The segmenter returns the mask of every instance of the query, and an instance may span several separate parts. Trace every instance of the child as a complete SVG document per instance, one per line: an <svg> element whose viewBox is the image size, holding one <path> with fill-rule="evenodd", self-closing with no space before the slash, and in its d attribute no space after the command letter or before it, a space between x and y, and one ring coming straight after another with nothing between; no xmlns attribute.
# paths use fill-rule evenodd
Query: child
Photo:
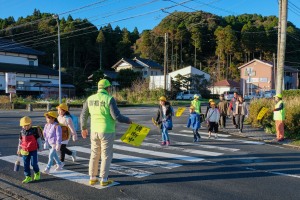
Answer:
<svg viewBox="0 0 300 200"><path fill-rule="evenodd" d="M209 134L209 138L211 137L211 133L214 129L215 135L216 140L218 137L217 132L218 134L218 124L220 117L220 113L218 109L217 107L216 109L216 105L215 102L210 102L210 104L211 108L208 111L206 119L208 121L209 125L209 131L208 129Z"/></svg>
<svg viewBox="0 0 300 200"><path fill-rule="evenodd" d="M45 144L49 144L50 145L50 149L49 158L47 166L43 172L43 173L48 174L49 174L51 166L52 166L53 160L54 159L57 164L56 169L54 170L58 171L62 169L64 165L59 159L57 153L60 149L62 140L62 133L61 126L58 125L57 117L57 113L53 111L49 111L44 114L46 118L47 123L46 124L43 132L45 140Z"/></svg>
<svg viewBox="0 0 300 200"><path fill-rule="evenodd" d="M57 119L59 123L60 123L67 126L71 132L73 141L76 141L77 139L77 134L73 124L72 117L71 119L70 114L68 111L68 106L64 103L63 103L56 107L59 115ZM67 147L67 145L69 141L69 139L67 140L62 141L60 151L60 161L64 163L65 155L65 154L70 155L74 163L76 159L76 151L70 151Z"/></svg>
<svg viewBox="0 0 300 200"><path fill-rule="evenodd" d="M190 125L193 130L194 138L194 142L199 142L201 137L200 136L198 132L198 130L200 127L200 116L199 114L195 112L195 108L194 106L190 106L190 114L187 124L187 129L188 127L189 129Z"/></svg>
<svg viewBox="0 0 300 200"><path fill-rule="evenodd" d="M37 128L32 128L32 122L30 117L26 116L24 116L24 117L20 119L20 125L22 128L19 138L19 144L18 148L17 153L19 156L21 154L23 159L24 165L24 169L25 179L21 182L24 183L28 183L32 181L31 173L30 168L30 162L32 166L34 173L34 180L40 180L40 172L38 164L38 160L37 149L41 150L42 148L42 142Z"/></svg>
<svg viewBox="0 0 300 200"><path fill-rule="evenodd" d="M161 125L162 133L162 145L170 145L169 135L168 134L168 130L171 130L172 128L172 110L171 106L169 102L167 102L166 97L163 96L159 98L159 106L156 119L156 123Z"/></svg>

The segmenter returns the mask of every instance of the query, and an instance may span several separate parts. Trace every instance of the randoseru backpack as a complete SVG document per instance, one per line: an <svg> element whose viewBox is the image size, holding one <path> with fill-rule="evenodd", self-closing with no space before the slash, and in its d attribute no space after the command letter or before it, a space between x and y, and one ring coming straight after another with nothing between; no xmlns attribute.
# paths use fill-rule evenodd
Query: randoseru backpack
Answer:
<svg viewBox="0 0 300 200"><path fill-rule="evenodd" d="M74 115L71 114L67 117L70 117L72 120L75 130L75 131L79 131L80 130L78 117Z"/></svg>

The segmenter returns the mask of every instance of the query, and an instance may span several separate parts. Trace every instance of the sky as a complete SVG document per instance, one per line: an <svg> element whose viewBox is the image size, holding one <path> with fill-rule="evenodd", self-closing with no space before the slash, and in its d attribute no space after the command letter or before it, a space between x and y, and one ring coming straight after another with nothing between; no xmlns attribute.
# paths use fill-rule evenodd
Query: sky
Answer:
<svg viewBox="0 0 300 200"><path fill-rule="evenodd" d="M263 16L268 16L273 15L278 16L278 0L97 0L13 0L0 0L0 18L4 19L12 15L16 20L20 17L25 17L32 14L34 9L38 9L42 13L47 13L58 14L60 18L70 15L74 18L87 19L99 28L104 26L110 23L114 29L118 25L121 29L126 28L131 32L136 26L141 34L142 30L152 29L159 24L162 19L174 11L192 12L200 10L221 16L248 14L260 14ZM300 28L300 0L289 0L288 11L288 21L292 22L296 27Z"/></svg>

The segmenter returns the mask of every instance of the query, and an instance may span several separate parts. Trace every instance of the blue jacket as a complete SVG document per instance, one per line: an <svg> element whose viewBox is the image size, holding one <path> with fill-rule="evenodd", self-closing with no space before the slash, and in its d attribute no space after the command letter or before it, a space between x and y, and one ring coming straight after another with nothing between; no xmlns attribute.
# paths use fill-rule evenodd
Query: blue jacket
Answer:
<svg viewBox="0 0 300 200"><path fill-rule="evenodd" d="M191 112L193 113L190 113L190 115L188 119L187 126L189 129L190 125L192 129L199 129L200 127L200 115L195 112Z"/></svg>

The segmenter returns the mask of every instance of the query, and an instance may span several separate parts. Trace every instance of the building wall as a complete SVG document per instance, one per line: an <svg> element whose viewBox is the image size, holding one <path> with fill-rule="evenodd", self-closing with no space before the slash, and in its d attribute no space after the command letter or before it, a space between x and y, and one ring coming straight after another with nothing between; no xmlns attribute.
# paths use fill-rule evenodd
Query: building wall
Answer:
<svg viewBox="0 0 300 200"><path fill-rule="evenodd" d="M20 91L38 91L41 89L38 87L34 87L35 84L40 82L43 83L47 83L57 84L59 83L58 76L43 75L35 74L31 74L17 73L16 76L17 87L16 89ZM5 73L1 72L0 73L0 90L5 90Z"/></svg>
<svg viewBox="0 0 300 200"><path fill-rule="evenodd" d="M251 87L253 91L257 89L262 90L269 90L274 88L273 81L273 67L269 65L259 62L254 62L240 69L241 79L240 88L241 88L245 87L246 91L246 93L251 91ZM250 78L250 83L249 81L249 77L247 72L245 71L248 70L249 72L249 69L252 69L251 77Z"/></svg>
<svg viewBox="0 0 300 200"><path fill-rule="evenodd" d="M0 52L0 62L3 63L15 64L28 65L38 66L38 60L37 56L34 56L22 54L6 53Z"/></svg>

